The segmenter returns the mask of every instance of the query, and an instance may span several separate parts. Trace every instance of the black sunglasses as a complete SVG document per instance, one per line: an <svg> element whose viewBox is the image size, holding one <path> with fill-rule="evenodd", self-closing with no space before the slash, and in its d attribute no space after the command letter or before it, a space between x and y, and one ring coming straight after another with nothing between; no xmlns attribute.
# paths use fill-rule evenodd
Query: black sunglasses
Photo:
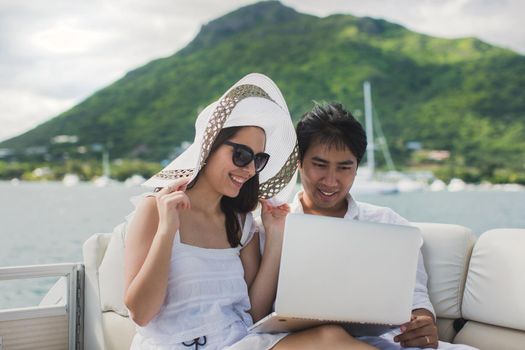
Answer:
<svg viewBox="0 0 525 350"><path fill-rule="evenodd" d="M251 148L245 145L227 141L223 143L233 147L232 161L236 166L240 167L244 167L248 165L253 159L255 167L256 174L263 170L269 160L270 156L269 154L263 152L255 154Z"/></svg>

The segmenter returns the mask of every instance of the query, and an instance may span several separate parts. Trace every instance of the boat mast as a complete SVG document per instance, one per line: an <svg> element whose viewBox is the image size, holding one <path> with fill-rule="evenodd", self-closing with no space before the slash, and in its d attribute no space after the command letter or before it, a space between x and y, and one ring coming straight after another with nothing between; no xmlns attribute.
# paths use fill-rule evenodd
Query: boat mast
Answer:
<svg viewBox="0 0 525 350"><path fill-rule="evenodd" d="M363 85L364 93L365 115L365 126L367 141L367 165L370 172L370 176L374 176L375 166L375 157L374 155L375 149L373 131L372 109L371 90L371 86L369 81L365 81Z"/></svg>
<svg viewBox="0 0 525 350"><path fill-rule="evenodd" d="M109 178L111 174L110 173L109 153L110 152L106 149L104 149L103 153L102 154L102 160L103 172L103 176L104 176Z"/></svg>

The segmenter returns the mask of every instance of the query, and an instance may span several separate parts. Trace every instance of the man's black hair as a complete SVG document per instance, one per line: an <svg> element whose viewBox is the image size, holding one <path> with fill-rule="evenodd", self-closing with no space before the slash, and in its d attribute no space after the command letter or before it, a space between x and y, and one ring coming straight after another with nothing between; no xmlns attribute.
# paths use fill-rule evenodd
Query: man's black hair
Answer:
<svg viewBox="0 0 525 350"><path fill-rule="evenodd" d="M358 164L360 163L366 150L367 144L366 134L361 124L339 103L331 103L322 105L316 104L310 112L305 113L297 124L296 131L298 140L299 156L300 162L303 162L305 154L310 146L315 142L340 149L348 148L354 155L357 159Z"/></svg>

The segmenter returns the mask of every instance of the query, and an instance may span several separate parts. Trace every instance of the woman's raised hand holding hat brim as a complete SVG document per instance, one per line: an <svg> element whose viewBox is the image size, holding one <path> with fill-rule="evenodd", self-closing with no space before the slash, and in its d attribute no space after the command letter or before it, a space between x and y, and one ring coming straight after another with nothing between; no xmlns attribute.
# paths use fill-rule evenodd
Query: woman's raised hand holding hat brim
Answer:
<svg viewBox="0 0 525 350"><path fill-rule="evenodd" d="M179 211L186 210L191 208L190 200L185 192L189 179L185 178L179 179L172 182L167 186L161 189L156 195L157 208L159 216L159 227L158 229L159 233L172 234L174 235L178 230L180 226Z"/></svg>
<svg viewBox="0 0 525 350"><path fill-rule="evenodd" d="M160 189L157 193L162 195L174 192L175 191L185 191L189 182L189 178L181 178L173 181L166 186Z"/></svg>

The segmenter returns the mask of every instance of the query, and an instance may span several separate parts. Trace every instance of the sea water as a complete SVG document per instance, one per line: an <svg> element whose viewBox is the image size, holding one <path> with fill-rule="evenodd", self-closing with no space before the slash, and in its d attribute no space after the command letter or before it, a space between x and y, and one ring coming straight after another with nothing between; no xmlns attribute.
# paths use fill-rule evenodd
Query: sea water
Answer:
<svg viewBox="0 0 525 350"><path fill-rule="evenodd" d="M9 182L0 182L0 267L82 261L82 245L93 233L111 232L114 227L125 220L125 216L133 210L130 198L144 192L144 188L115 184L104 187L97 187L91 184L81 183L77 186L67 187L59 183L21 183L14 185ZM525 192L471 191L461 192L418 192L387 195L359 195L357 200L390 207L412 222L427 222L450 223L468 226L477 235L494 228L503 227L513 228L518 227L525 228ZM5 308L37 305L43 296L56 279L45 279L14 281L0 281L0 308Z"/></svg>

